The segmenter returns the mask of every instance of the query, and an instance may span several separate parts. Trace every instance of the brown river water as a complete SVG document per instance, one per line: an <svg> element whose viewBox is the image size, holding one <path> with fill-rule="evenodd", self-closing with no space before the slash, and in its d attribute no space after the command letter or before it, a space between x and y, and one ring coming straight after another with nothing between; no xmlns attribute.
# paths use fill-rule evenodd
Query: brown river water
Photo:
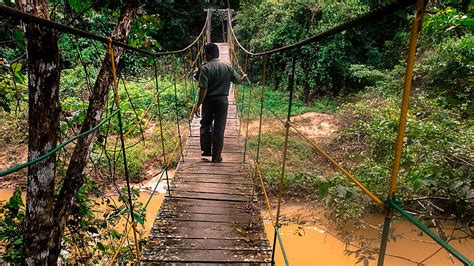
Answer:
<svg viewBox="0 0 474 266"><path fill-rule="evenodd" d="M329 221L324 218L324 209L293 203L283 206L282 212L284 221L280 232L283 243L290 265L355 265L358 260L354 254L348 256L344 251L349 250L356 251L361 244L361 238L365 239L362 243L369 248L377 248L379 244L380 230L378 226L383 222L383 216L378 214L369 215L362 221L365 226L361 228L351 226L341 229L337 229ZM396 241L389 241L385 265L417 265L424 260L423 265L463 265L454 258L450 258L446 251L441 250L431 257L427 258L441 248L426 235L420 235L420 231L413 225L403 220L395 220L392 229L397 237ZM163 194L158 194L153 197L147 210L145 229L148 234L163 199ZM467 257L474 261L474 240L471 236L471 239L459 241L451 241L450 244ZM270 220L265 215L265 210L261 209L264 216L265 227L269 241L273 242L273 230ZM0 189L0 201L8 200L14 191L10 189ZM280 246L277 244L276 265L285 265ZM142 192L139 200L145 204L150 194L148 192ZM342 240L348 234L352 235L354 239L348 243ZM369 265L376 265L377 254L373 255L375 260L369 260ZM445 232L450 235L450 226L446 225ZM356 265L363 265L362 261Z"/></svg>

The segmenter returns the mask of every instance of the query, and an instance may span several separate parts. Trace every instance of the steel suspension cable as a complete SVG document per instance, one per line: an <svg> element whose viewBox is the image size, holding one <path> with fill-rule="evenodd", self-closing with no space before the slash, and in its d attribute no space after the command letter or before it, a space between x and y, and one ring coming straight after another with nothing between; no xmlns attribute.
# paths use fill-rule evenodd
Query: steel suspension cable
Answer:
<svg viewBox="0 0 474 266"><path fill-rule="evenodd" d="M250 116L251 107L252 99L252 85L250 84L251 85L247 86L249 90L248 104L247 113L246 130L244 143L244 147L243 162L247 161L246 160L247 149L248 137L249 130ZM244 72L246 72L247 64L247 55L245 56L244 65Z"/></svg>
<svg viewBox="0 0 474 266"><path fill-rule="evenodd" d="M117 109L119 110L117 114L119 126L119 131L122 153L124 166L124 170L127 188L129 209L130 209L130 214L131 218L135 242L136 254L138 262L141 256L140 255L140 250L138 238L135 226L135 220L133 206L128 168L123 130L122 120L120 108L120 99L118 91L118 85L114 53L113 42L111 38L109 38L109 45L108 45L113 77L113 86L114 90L115 102Z"/></svg>
<svg viewBox="0 0 474 266"><path fill-rule="evenodd" d="M154 58L154 62L155 82L155 87L157 91L158 96L157 97L157 108L159 120L160 132L160 137L162 148L162 153L163 161L164 165L167 165L166 151L165 148L164 139L162 118L161 105L161 96L159 91L158 72L157 67L156 58ZM169 188L169 177L167 171L166 172L166 178L168 190L168 196L172 196L171 195Z"/></svg>
<svg viewBox="0 0 474 266"><path fill-rule="evenodd" d="M295 78L296 58L295 53L292 54L291 73L289 79L289 98L288 111L287 118L285 126L285 138L282 159L280 180L279 181L278 204L277 206L276 221L274 236L273 242L272 263L274 260L277 236L280 223L280 217L281 205L284 189L285 175L288 145L289 132L290 126L291 116L293 97Z"/></svg>
<svg viewBox="0 0 474 266"><path fill-rule="evenodd" d="M177 57L173 56L172 61L173 61L172 65L174 93L175 107L176 119L176 123L179 141L180 151L181 157L183 160L184 162L184 157L182 143L181 137L180 122L178 106L178 100L177 87L176 82L177 84L176 70L177 72L176 63L176 58Z"/></svg>

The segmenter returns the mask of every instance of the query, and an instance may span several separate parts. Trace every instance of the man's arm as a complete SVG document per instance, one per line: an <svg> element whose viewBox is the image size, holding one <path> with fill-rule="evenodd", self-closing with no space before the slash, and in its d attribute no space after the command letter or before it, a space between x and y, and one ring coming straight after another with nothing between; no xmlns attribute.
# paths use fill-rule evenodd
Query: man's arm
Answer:
<svg viewBox="0 0 474 266"><path fill-rule="evenodd" d="M234 70L236 69L231 68L232 74L231 81L235 84L239 84L243 82L247 77L247 74L246 74L242 72L243 75L241 76Z"/></svg>
<svg viewBox="0 0 474 266"><path fill-rule="evenodd" d="M199 98L195 108L194 111L197 117L200 117L201 105L203 102L207 93L208 79L208 69L205 67L201 67L201 69L199 77L199 82L198 87L200 88L199 93Z"/></svg>
<svg viewBox="0 0 474 266"><path fill-rule="evenodd" d="M207 88L201 87L200 86L199 94L199 98L194 111L197 117L200 117L200 108L202 104L207 93Z"/></svg>

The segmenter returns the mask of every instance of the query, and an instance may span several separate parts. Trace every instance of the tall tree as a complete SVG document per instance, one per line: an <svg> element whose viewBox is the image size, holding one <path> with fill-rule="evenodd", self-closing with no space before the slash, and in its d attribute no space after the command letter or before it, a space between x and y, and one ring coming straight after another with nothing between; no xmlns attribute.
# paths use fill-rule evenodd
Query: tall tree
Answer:
<svg viewBox="0 0 474 266"><path fill-rule="evenodd" d="M24 27L28 61L28 97L29 111L28 115L29 129L28 159L33 160L48 152L57 145L59 134L59 114L60 110L59 99L60 69L57 31L41 26L26 23ZM38 264L45 264L49 255L48 249L50 237L48 233L54 228L54 190L56 166L56 157L52 156L28 167L28 173L26 213L24 227L24 263L29 265ZM18 4L20 9L43 18L49 19L47 0L20 0Z"/></svg>
<svg viewBox="0 0 474 266"><path fill-rule="evenodd" d="M27 206L24 227L24 252L23 264L30 265L56 265L60 254L62 238L67 220L77 194L83 183L83 172L89 158L89 152L97 134L93 133L83 138L78 140L71 159L63 185L57 198L54 197L56 170L56 158L53 156L29 167L28 171ZM27 46L29 77L29 160L33 160L46 153L57 145L59 134L59 119L60 107L59 98L60 70L57 31L40 26L27 24L25 28L25 37ZM107 53L103 60L101 68L89 99L89 104L81 131L86 132L98 124L102 116L109 88L113 80L110 57ZM120 42L126 42L139 7L139 0L124 0L120 17L112 35L113 39ZM21 10L45 18L49 20L47 0L19 0L18 4ZM117 65L123 52L123 48L115 48L115 60Z"/></svg>
<svg viewBox="0 0 474 266"><path fill-rule="evenodd" d="M55 223L55 227L51 239L51 246L50 263L56 262L59 256L60 250L60 244L69 213L78 192L84 182L83 172L89 158L89 152L92 148L96 134L93 132L87 136L78 140L71 158L66 174L65 180L56 202L54 211ZM109 88L113 81L113 75L111 69L111 58L107 53L102 62L102 65L89 98L89 104L81 130L81 133L89 130L96 126L100 121L103 114ZM122 8L120 17L112 35L112 39L121 42L126 43L140 4L138 0L125 0ZM114 51L116 65L117 65L123 53L123 48L115 48Z"/></svg>

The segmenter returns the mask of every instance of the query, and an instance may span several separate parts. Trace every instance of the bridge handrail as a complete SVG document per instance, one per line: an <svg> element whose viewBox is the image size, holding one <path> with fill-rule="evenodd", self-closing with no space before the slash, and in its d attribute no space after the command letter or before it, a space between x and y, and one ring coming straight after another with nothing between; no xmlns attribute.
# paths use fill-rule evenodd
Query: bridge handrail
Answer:
<svg viewBox="0 0 474 266"><path fill-rule="evenodd" d="M0 14L11 17L20 19L25 22L32 23L43 26L58 30L59 31L94 40L107 44L109 43L109 37L101 36L88 31L79 29L56 22L33 15L29 13L24 12L14 8L9 7L3 4L0 4ZM152 57L164 55L176 54L184 52L192 47L203 35L208 25L208 19L207 19L210 15L210 11L207 11L206 21L201 31L197 37L190 44L183 48L178 50L158 52L152 52L148 51L135 47L129 45L118 41L112 40L112 45L117 46L123 48L127 50L134 51Z"/></svg>

